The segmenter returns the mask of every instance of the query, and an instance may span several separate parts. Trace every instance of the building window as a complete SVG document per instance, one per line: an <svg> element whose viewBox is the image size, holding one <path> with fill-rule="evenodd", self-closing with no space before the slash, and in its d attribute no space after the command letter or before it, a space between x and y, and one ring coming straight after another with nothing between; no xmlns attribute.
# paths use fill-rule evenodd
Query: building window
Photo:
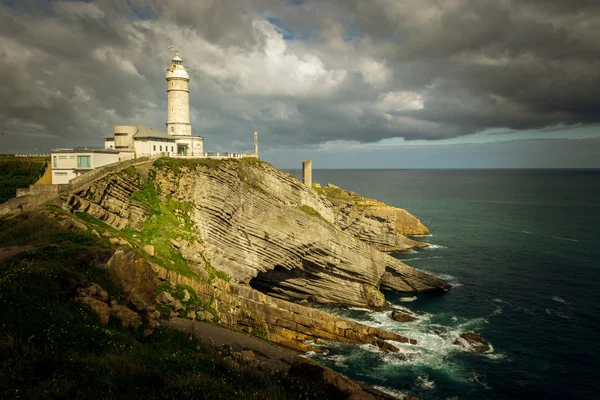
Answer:
<svg viewBox="0 0 600 400"><path fill-rule="evenodd" d="M153 145L153 151L156 151L156 145Z"/></svg>
<svg viewBox="0 0 600 400"><path fill-rule="evenodd" d="M173 134L174 130L174 127L171 127L171 131Z"/></svg>
<svg viewBox="0 0 600 400"><path fill-rule="evenodd" d="M91 168L91 156L87 155L89 156L77 156L77 167L80 168Z"/></svg>
<svg viewBox="0 0 600 400"><path fill-rule="evenodd" d="M160 147L160 151L162 152L162 144Z"/></svg>
<svg viewBox="0 0 600 400"><path fill-rule="evenodd" d="M175 151L174 150L174 146L171 146L171 152Z"/></svg>
<svg viewBox="0 0 600 400"><path fill-rule="evenodd" d="M57 168L57 156L53 156L53 168Z"/></svg>

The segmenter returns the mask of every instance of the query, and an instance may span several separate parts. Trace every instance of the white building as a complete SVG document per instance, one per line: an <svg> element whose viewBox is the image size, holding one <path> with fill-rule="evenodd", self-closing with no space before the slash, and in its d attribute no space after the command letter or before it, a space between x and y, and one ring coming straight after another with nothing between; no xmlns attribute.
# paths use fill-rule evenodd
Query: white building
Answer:
<svg viewBox="0 0 600 400"><path fill-rule="evenodd" d="M56 149L51 153L52 165L52 184L66 184L72 179L95 168L114 163L119 162L119 151L108 149L99 149L77 148L75 149Z"/></svg>
<svg viewBox="0 0 600 400"><path fill-rule="evenodd" d="M172 59L166 74L167 86L167 113L166 132L161 132L143 125L129 126L115 126L113 134L105 136L105 148L117 150L123 153L122 159L141 157L166 152L173 156L203 157L204 153L203 144L204 138L200 136L192 136L189 101L189 75L180 57L176 55Z"/></svg>

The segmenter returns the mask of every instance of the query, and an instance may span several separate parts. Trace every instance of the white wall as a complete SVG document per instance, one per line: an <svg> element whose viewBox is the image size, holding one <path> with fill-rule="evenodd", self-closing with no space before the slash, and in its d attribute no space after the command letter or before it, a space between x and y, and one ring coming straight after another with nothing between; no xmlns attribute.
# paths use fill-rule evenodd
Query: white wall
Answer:
<svg viewBox="0 0 600 400"><path fill-rule="evenodd" d="M53 170L52 173L52 184L64 184L68 183L71 179L75 178L77 175L74 170L61 170L57 171Z"/></svg>
<svg viewBox="0 0 600 400"><path fill-rule="evenodd" d="M175 142L168 142L151 140L145 141L139 140L135 141L136 156L141 157L155 154L163 152L176 152L177 148Z"/></svg>
<svg viewBox="0 0 600 400"><path fill-rule="evenodd" d="M92 169L100 167L106 165L118 162L119 160L119 153L91 153L91 165ZM83 153L78 155L84 155Z"/></svg>
<svg viewBox="0 0 600 400"><path fill-rule="evenodd" d="M90 170L109 164L115 163L119 161L119 153L98 153L87 151L74 151L71 153L51 153L52 173L52 184L60 184L67 183L72 179ZM90 156L90 164L91 168L78 168L77 163L77 156ZM79 174L76 170L80 170Z"/></svg>

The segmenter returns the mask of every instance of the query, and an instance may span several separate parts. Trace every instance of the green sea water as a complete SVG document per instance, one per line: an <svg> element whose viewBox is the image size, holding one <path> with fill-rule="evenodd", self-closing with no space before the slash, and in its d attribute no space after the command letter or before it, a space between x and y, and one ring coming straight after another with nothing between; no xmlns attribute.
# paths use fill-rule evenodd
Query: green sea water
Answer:
<svg viewBox="0 0 600 400"><path fill-rule="evenodd" d="M401 295L386 293L386 297L392 305L408 308L420 317L416 323L398 323L389 318L389 313L345 310L335 312L374 326L400 332L419 341L418 346L402 345L399 353L384 353L369 345L329 345L323 354L309 355L320 362L355 379L369 383L397 396L410 394L424 399L600 399L600 170L586 170L315 170L313 180L322 184L333 183L341 187L407 210L417 216L431 230L432 236L416 238L432 245L426 249L393 255L414 267L429 272L449 281L454 289L443 295L418 295L414 302L400 302ZM475 354L452 344L461 332L476 331L494 346L490 354ZM290 171L298 177L301 171Z"/></svg>

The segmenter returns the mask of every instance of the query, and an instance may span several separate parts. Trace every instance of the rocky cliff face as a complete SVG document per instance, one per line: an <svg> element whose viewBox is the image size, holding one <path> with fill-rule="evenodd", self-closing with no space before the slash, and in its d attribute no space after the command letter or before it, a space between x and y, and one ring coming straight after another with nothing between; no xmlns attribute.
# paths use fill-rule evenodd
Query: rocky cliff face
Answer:
<svg viewBox="0 0 600 400"><path fill-rule="evenodd" d="M294 177L276 169L266 163L229 160L210 167L204 165L173 167L165 166L156 169L155 181L165 201L170 198L193 205L190 216L205 247L205 254L214 266L241 283L249 283L252 287L277 297L295 300L306 300L317 303L380 307L385 303L379 287L397 291L410 292L448 289L448 285L440 279L414 269L360 240L370 232L371 242L378 241L386 243L386 239L378 239L377 232L389 231L389 222L379 223L373 217L367 229L359 230L356 220L344 229L339 226L340 211L325 197L307 188ZM405 249L416 245L406 238Z"/></svg>
<svg viewBox="0 0 600 400"><path fill-rule="evenodd" d="M378 205L372 208L355 204L342 206L340 202L333 204L328 197L309 189L294 177L276 169L266 163L249 160L197 160L189 162L167 159L158 161L150 176L162 203L186 205L185 215L178 214L193 226L194 240L183 240L174 245L187 260L201 264L208 259L216 269L229 275L233 281L250 286L272 296L294 301L306 300L313 303L376 307L385 306L384 298L379 289L407 292L446 290L450 287L444 281L410 267L377 249L406 249L421 245L400 235L394 226L402 226L401 211ZM70 195L67 201L72 210L87 212L119 229L126 227L138 229L151 212L149 207L131 195L144 186L140 175L123 173L105 178L78 192ZM410 220L415 228L420 224Z"/></svg>
<svg viewBox="0 0 600 400"><path fill-rule="evenodd" d="M344 231L376 247L379 251L390 252L405 251L412 248L426 247L426 244L406 238L404 235L428 235L429 231L417 218L405 210L387 205L376 200L364 198L356 193L342 189L332 184L323 187L314 184L314 190L329 201L334 206L335 224Z"/></svg>

